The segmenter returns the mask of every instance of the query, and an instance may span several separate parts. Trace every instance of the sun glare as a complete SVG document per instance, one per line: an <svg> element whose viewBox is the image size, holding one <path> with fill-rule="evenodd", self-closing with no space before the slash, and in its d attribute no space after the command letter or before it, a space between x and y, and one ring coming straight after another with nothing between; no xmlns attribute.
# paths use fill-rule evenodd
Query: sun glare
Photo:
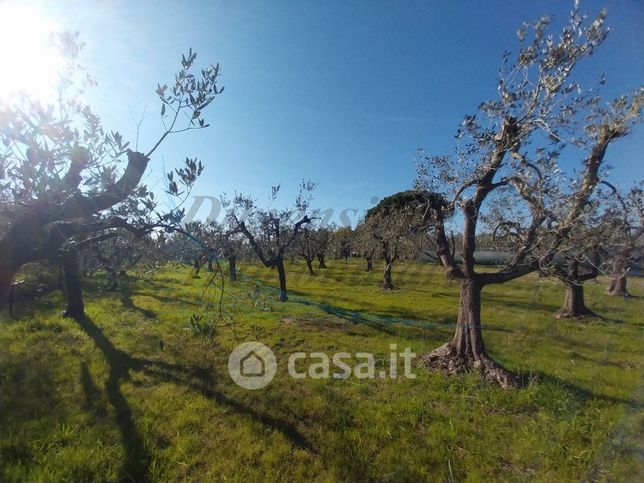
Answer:
<svg viewBox="0 0 644 483"><path fill-rule="evenodd" d="M63 64L63 58L51 44L50 34L57 30L54 22L47 18L34 6L0 2L0 63L2 70L0 77L0 99L7 99L21 93L26 93L44 102L53 101L56 96L56 84L58 73Z"/></svg>

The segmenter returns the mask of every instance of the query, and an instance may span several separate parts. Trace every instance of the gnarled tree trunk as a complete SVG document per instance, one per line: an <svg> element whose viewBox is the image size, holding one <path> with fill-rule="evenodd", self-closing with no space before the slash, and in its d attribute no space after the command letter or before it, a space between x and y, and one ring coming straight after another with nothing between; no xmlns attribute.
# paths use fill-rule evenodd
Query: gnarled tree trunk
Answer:
<svg viewBox="0 0 644 483"><path fill-rule="evenodd" d="M613 263L610 283L608 289L608 295L614 296L629 297L630 295L627 289L627 281L626 274L628 266L626 259L620 256Z"/></svg>
<svg viewBox="0 0 644 483"><path fill-rule="evenodd" d="M80 266L78 252L72 248L63 252L62 257L64 267L67 302L67 308L63 316L70 317L80 321L85 315L84 310L84 305L80 280Z"/></svg>
<svg viewBox="0 0 644 483"><path fill-rule="evenodd" d="M228 255L229 275L229 279L231 282L237 280L236 259L236 255L230 255L229 257Z"/></svg>
<svg viewBox="0 0 644 483"><path fill-rule="evenodd" d="M38 213L28 213L11 221L9 230L0 240L0 308L8 304L12 281L21 266L30 261L34 261L42 256L42 249L39 230L46 222L46 218Z"/></svg>
<svg viewBox="0 0 644 483"><path fill-rule="evenodd" d="M278 259L275 264L275 266L278 272L280 290L279 299L281 301L287 301L288 299L286 283L286 278L284 264L282 259Z"/></svg>
<svg viewBox="0 0 644 483"><path fill-rule="evenodd" d="M622 274L610 279L611 280L608 289L608 294L612 296L630 297L630 294L627 289L627 280L626 275Z"/></svg>
<svg viewBox="0 0 644 483"><path fill-rule="evenodd" d="M319 254L317 255L318 261L319 263L318 268L322 269L326 269L327 267L325 263L325 255L323 254Z"/></svg>
<svg viewBox="0 0 644 483"><path fill-rule="evenodd" d="M383 279L382 288L386 290L391 290L394 288L394 284L393 284L391 272L392 268L392 262L385 262L384 274Z"/></svg>
<svg viewBox="0 0 644 483"><path fill-rule="evenodd" d="M566 283L566 295L564 305L555 315L558 318L572 318L593 317L597 315L586 307L584 297L584 287L582 283Z"/></svg>
<svg viewBox="0 0 644 483"><path fill-rule="evenodd" d="M307 258L305 259L308 271L310 275L314 276L316 275L313 269L312 264L313 260L309 258Z"/></svg>
<svg viewBox="0 0 644 483"><path fill-rule="evenodd" d="M453 375L471 370L478 370L485 379L499 384L503 387L508 387L516 383L513 376L487 356L483 341L481 319L481 292L483 285L475 279L467 278L461 281L459 310L456 330L453 339L449 342L422 357L422 361L428 368L442 372L448 375Z"/></svg>
<svg viewBox="0 0 644 483"><path fill-rule="evenodd" d="M113 267L109 266L105 268L107 273L106 276L106 291L116 291L119 285L118 282L118 276L116 271Z"/></svg>
<svg viewBox="0 0 644 483"><path fill-rule="evenodd" d="M373 270L373 261L371 257L366 257L366 271L370 271Z"/></svg>
<svg viewBox="0 0 644 483"><path fill-rule="evenodd" d="M92 196L84 196L78 193L72 196L65 196L64 201L55 204L51 202L52 197L50 192L46 200L38 200L21 214L11 221L10 229L0 238L0 307L6 303L13 276L26 263L42 259L58 257L60 248L65 241L78 234L92 224L77 223L77 219L86 219L111 207L128 198L139 183L149 161L145 154L127 150L128 164L120 179L111 185L109 189ZM73 183L67 187L73 192L79 185ZM80 181L78 168L75 175L79 183ZM66 176L66 184L70 179L70 171ZM55 229L51 229L53 222L57 224ZM45 231L48 231L48 237L43 237Z"/></svg>

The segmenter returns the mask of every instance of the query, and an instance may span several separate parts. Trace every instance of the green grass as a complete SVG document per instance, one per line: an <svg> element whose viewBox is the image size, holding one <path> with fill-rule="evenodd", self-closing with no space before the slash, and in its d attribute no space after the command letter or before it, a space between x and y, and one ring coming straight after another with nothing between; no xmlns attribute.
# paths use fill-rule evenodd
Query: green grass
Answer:
<svg viewBox="0 0 644 483"><path fill-rule="evenodd" d="M0 481L115 480L129 476L137 480L417 481L422 480L642 480L644 419L643 299L622 300L604 295L605 280L587 286L587 304L606 319L582 322L554 320L552 314L563 301L563 290L551 281L533 276L484 291L484 334L489 355L530 382L524 388L506 391L480 381L475 375L447 378L415 367L416 379L290 379L285 368L289 354L295 351L374 352L378 368L387 369L390 343L422 354L450 339L457 310L457 288L434 267L410 264L395 266L394 279L400 289L385 293L378 288L381 272L365 273L361 264L333 261L315 277L307 276L304 264L288 266L289 303L275 301L276 273L255 265L240 265L240 282L227 285L226 309L234 316L237 342L228 328L219 328L213 348L189 329L190 315L200 309L200 296L207 274L195 280L187 269L167 269L147 278L126 280L118 293L100 292L101 279L87 280L87 321L80 324L60 317L63 297L57 292L19 307L18 317L0 323ZM250 392L235 385L227 374L227 357L237 343L256 338L274 350L278 361L278 375L267 388ZM644 296L644 280L630 280L633 293ZM261 283L261 298L248 296Z"/></svg>

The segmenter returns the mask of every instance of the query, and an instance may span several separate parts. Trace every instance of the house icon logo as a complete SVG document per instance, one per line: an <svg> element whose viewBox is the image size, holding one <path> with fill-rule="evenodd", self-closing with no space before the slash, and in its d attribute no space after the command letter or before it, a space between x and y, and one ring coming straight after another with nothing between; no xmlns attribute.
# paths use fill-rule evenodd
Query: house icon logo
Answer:
<svg viewBox="0 0 644 483"><path fill-rule="evenodd" d="M265 374L265 363L263 359L254 350L250 352L240 360L241 368L241 375L245 377L263 377Z"/></svg>
<svg viewBox="0 0 644 483"><path fill-rule="evenodd" d="M266 345L256 342L246 342L236 347L230 355L228 362L228 369L231 377L236 384L247 389L259 389L265 386L271 382L275 375L277 366L275 355Z"/></svg>

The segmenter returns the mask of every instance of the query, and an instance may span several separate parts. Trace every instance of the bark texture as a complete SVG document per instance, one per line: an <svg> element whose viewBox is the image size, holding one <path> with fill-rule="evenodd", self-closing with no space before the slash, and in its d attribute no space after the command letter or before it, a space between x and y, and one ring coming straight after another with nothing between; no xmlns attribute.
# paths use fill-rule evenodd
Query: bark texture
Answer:
<svg viewBox="0 0 644 483"><path fill-rule="evenodd" d="M65 251L62 256L63 260L67 301L67 308L63 316L72 318L76 320L80 320L85 317L83 297L80 282L80 267L78 251L71 249Z"/></svg>
<svg viewBox="0 0 644 483"><path fill-rule="evenodd" d="M627 280L626 275L628 267L627 256L623 255L618 257L613 264L611 278L608 290L608 295L614 296L629 297L630 295L627 289Z"/></svg>
<svg viewBox="0 0 644 483"><path fill-rule="evenodd" d="M479 372L484 379L498 384L504 388L517 385L517 379L487 356L483 341L481 319L481 295L482 285L471 279L463 279L461 283L459 309L457 325L453 339L449 342L429 353L422 356L421 360L427 368L449 375L453 375L474 370Z"/></svg>
<svg viewBox="0 0 644 483"><path fill-rule="evenodd" d="M314 276L316 275L313 269L312 262L314 261L311 259L307 259L305 260L306 262L307 268L310 275Z"/></svg>
<svg viewBox="0 0 644 483"><path fill-rule="evenodd" d="M571 284L566 284L566 295L564 304L560 310L554 315L558 318L576 318L595 317L598 315L586 307L584 296L584 288L583 284L569 283Z"/></svg>
<svg viewBox="0 0 644 483"><path fill-rule="evenodd" d="M608 289L608 294L612 296L620 296L626 298L630 297L630 294L627 289L627 279L625 275L622 274L611 279Z"/></svg>
<svg viewBox="0 0 644 483"><path fill-rule="evenodd" d="M318 254L317 256L319 264L318 263L318 268L322 269L326 269L327 267L325 263L325 255L323 254Z"/></svg>
<svg viewBox="0 0 644 483"><path fill-rule="evenodd" d="M387 263L386 261L383 275L383 279L382 288L386 290L392 290L394 289L394 285L392 279L392 263Z"/></svg>
<svg viewBox="0 0 644 483"><path fill-rule="evenodd" d="M231 254L228 258L229 272L229 279L231 282L237 280L236 259L236 256Z"/></svg>
<svg viewBox="0 0 644 483"><path fill-rule="evenodd" d="M275 264L278 274L280 291L279 298L280 301L287 301L288 299L286 283L286 278L284 265L283 260L279 259Z"/></svg>

